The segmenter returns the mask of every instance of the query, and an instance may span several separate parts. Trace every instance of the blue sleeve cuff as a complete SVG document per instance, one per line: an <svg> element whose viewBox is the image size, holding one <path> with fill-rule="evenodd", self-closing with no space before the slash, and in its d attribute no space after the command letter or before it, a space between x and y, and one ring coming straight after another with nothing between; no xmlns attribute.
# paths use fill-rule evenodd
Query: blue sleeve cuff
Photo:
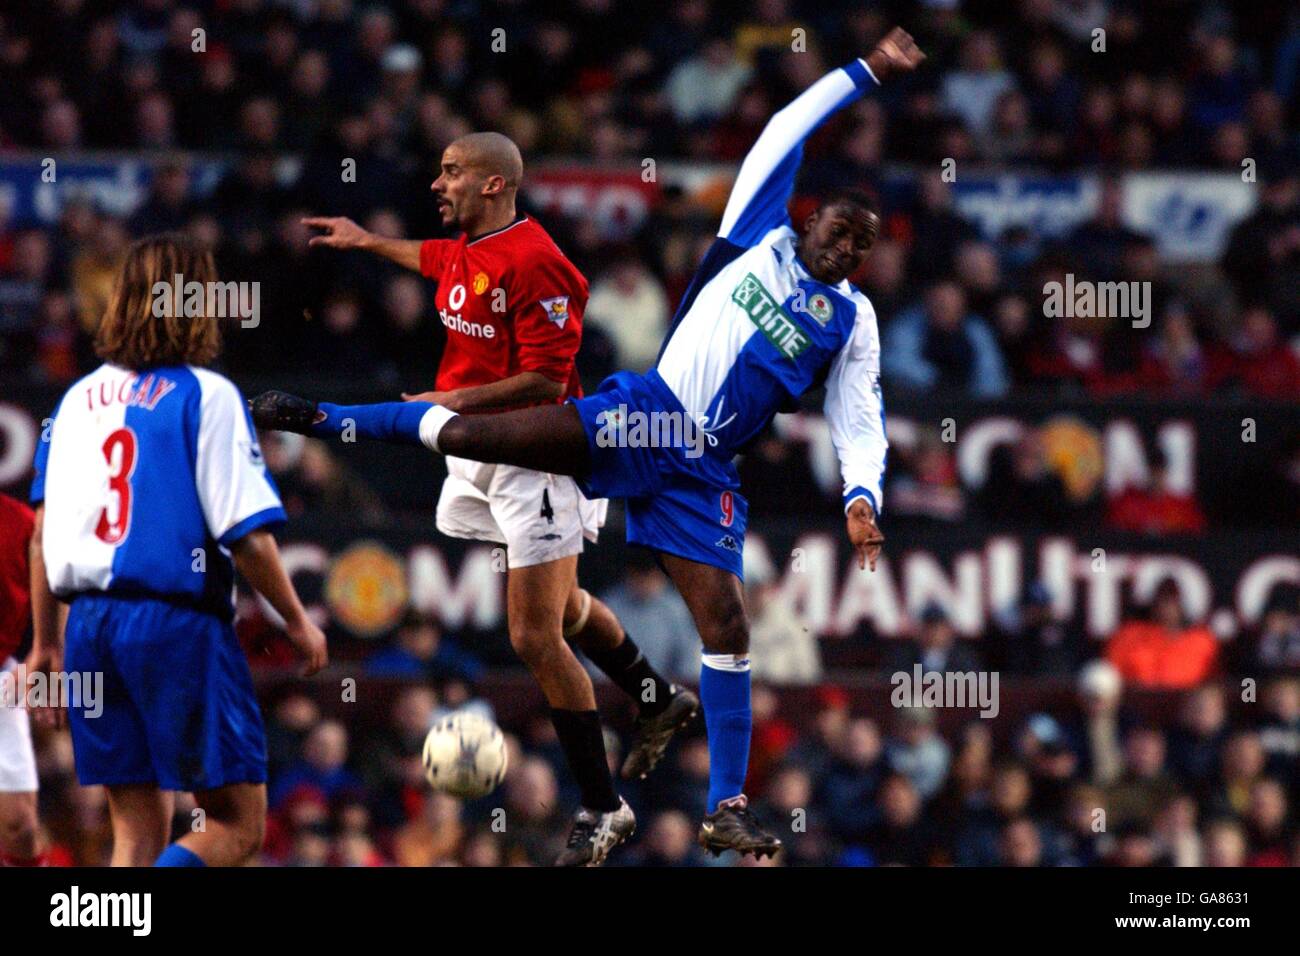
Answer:
<svg viewBox="0 0 1300 956"><path fill-rule="evenodd" d="M866 500L871 507L874 514L878 516L880 512L874 496L869 490L861 487L854 487L844 494L844 508L845 513L856 499L862 498Z"/></svg>
<svg viewBox="0 0 1300 956"><path fill-rule="evenodd" d="M287 516L282 507L277 506L260 511L243 519L224 533L219 540L220 544L227 547L241 539L254 530L272 525L281 525L287 521Z"/></svg>
<svg viewBox="0 0 1300 956"><path fill-rule="evenodd" d="M42 504L44 499L44 475L39 473L32 483L28 498L31 505L34 506Z"/></svg>
<svg viewBox="0 0 1300 956"><path fill-rule="evenodd" d="M867 64L865 58L860 58L845 66L844 68L859 89L864 89L873 84L880 85L880 81L876 77Z"/></svg>

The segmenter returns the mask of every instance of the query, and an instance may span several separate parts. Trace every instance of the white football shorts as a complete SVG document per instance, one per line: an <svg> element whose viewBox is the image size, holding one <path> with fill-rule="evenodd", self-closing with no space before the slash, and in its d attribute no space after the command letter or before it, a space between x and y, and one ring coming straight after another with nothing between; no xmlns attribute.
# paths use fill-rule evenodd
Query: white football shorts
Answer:
<svg viewBox="0 0 1300 956"><path fill-rule="evenodd" d="M506 464L490 464L447 456L448 477L443 485L437 509L436 527L449 536L506 545L508 568L527 567L582 553L584 540L595 543L606 518L608 500L587 500L571 477L554 475Z"/></svg>
<svg viewBox="0 0 1300 956"><path fill-rule="evenodd" d="M30 729L29 714L25 707L16 706L24 690L13 687L15 678L10 669L17 664L12 658L0 664L0 703L0 743L0 792L29 793L38 791L36 764Z"/></svg>

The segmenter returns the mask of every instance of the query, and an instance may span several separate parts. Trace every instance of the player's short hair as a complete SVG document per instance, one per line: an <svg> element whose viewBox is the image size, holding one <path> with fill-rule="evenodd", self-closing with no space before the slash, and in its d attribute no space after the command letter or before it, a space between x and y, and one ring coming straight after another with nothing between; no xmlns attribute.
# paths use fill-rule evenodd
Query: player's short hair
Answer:
<svg viewBox="0 0 1300 956"><path fill-rule="evenodd" d="M820 208L824 209L848 207L855 208L874 215L879 218L881 214L876 200L865 190L855 187L850 187L837 190L826 197L820 204Z"/></svg>
<svg viewBox="0 0 1300 956"><path fill-rule="evenodd" d="M170 288L178 275L183 283L198 282L207 288L218 279L212 251L192 238L175 232L145 237L131 244L115 280L109 303L96 332L95 351L100 358L115 365L134 370L173 364L208 365L219 355L221 343L217 316L207 315L206 304L198 315L185 315L186 309L155 309L155 286L164 282Z"/></svg>

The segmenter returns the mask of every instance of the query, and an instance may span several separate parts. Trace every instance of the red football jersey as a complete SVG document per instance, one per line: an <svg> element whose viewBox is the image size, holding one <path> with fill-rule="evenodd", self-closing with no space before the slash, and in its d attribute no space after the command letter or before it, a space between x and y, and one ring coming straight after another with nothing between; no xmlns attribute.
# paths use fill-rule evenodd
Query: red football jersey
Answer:
<svg viewBox="0 0 1300 956"><path fill-rule="evenodd" d="M24 503L0 493L0 666L16 651L26 631L30 615L30 586L28 549L34 526L34 514Z"/></svg>
<svg viewBox="0 0 1300 956"><path fill-rule="evenodd" d="M588 297L588 282L535 220L524 216L507 227L472 240L427 240L421 245L420 272L439 283L434 301L440 320L447 330L447 341L434 388L441 391L488 384L531 370L567 387L559 401L582 394L574 360L581 341L582 317Z"/></svg>

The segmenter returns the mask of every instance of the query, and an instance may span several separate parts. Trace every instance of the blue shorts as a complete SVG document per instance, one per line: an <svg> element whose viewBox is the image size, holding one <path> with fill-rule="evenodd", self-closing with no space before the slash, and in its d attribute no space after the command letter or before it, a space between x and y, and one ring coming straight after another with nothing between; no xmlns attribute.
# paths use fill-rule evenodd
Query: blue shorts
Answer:
<svg viewBox="0 0 1300 956"><path fill-rule="evenodd" d="M590 473L575 480L588 498L617 498L626 500L628 542L724 569L743 580L743 550L748 504L739 493L739 477L731 462L709 452L696 453L688 446L669 447L611 441L610 414L673 412L687 416L680 403L654 371L641 375L625 371L609 376L591 396L570 400L578 412L587 435L591 464Z"/></svg>
<svg viewBox="0 0 1300 956"><path fill-rule="evenodd" d="M102 674L102 691L94 701L85 693L68 707L77 776L82 785L154 784L163 789L182 791L208 790L237 783L265 783L266 749L263 725L247 663L230 623L210 613L151 598L85 594L74 598L68 615L64 669L70 674Z"/></svg>

